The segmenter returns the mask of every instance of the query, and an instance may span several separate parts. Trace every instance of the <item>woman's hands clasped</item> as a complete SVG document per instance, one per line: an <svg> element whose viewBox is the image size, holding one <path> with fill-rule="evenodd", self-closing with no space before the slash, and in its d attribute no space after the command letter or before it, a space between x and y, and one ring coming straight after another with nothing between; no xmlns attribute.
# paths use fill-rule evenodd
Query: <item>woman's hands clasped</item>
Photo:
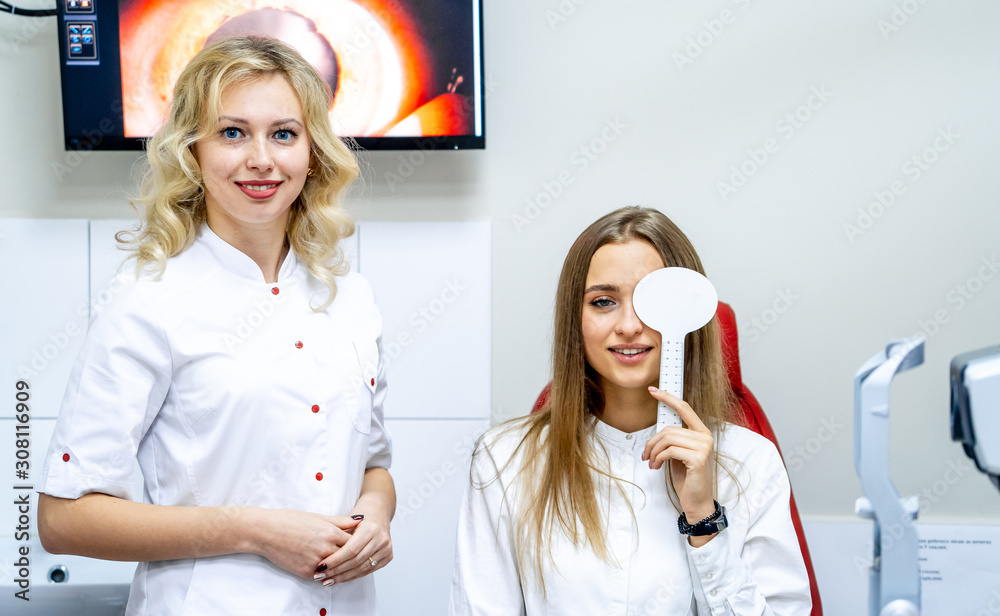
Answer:
<svg viewBox="0 0 1000 616"><path fill-rule="evenodd" d="M714 437L695 412L685 401L665 391L649 386L649 391L654 398L665 403L676 411L687 427L668 427L657 433L647 442L641 460L648 461L651 469L660 469L665 462L670 462L673 485L687 520L692 524L709 516L715 511L714 497L715 477L714 450Z"/></svg>
<svg viewBox="0 0 1000 616"><path fill-rule="evenodd" d="M345 582L362 577L382 568L391 561L393 556L389 528L389 521L376 514L367 513L362 520L357 520L350 539L341 547L322 561L317 568L315 578L326 585Z"/></svg>
<svg viewBox="0 0 1000 616"><path fill-rule="evenodd" d="M367 517L329 516L295 510L255 509L258 531L253 551L265 557L273 564L297 576L329 585L357 579L385 566L393 558L388 521L380 519L378 515L371 514Z"/></svg>
<svg viewBox="0 0 1000 616"><path fill-rule="evenodd" d="M349 543L360 521L346 516L329 516L296 510L280 509L252 508L251 512L257 520L250 522L256 530L254 541L256 547L246 550L262 555L276 566L300 577L313 579L318 564Z"/></svg>

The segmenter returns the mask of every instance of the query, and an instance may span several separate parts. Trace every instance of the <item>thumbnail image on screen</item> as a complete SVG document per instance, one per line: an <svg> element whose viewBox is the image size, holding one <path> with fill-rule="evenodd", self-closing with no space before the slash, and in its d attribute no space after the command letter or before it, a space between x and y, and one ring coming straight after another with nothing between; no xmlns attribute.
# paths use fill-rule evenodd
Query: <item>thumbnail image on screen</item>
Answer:
<svg viewBox="0 0 1000 616"><path fill-rule="evenodd" d="M296 48L324 76L334 95L330 118L336 134L355 137L409 137L481 134L478 119L478 49L474 40L474 20L478 19L478 5L470 0L118 0L125 136L143 138L153 135L167 116L174 84L182 69L199 50L219 38L236 34L270 35Z"/></svg>

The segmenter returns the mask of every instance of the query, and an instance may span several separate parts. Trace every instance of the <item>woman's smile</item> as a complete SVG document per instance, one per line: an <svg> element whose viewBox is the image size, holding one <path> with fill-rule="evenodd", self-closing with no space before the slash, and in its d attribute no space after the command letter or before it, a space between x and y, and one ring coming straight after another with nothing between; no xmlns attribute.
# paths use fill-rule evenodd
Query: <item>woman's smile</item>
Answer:
<svg viewBox="0 0 1000 616"><path fill-rule="evenodd" d="M652 348L644 345L619 345L609 348L616 359L626 365L633 365L641 363L649 354Z"/></svg>
<svg viewBox="0 0 1000 616"><path fill-rule="evenodd" d="M278 190L278 186L283 182L266 180L260 181L252 180L254 181L238 181L234 182L246 195L252 199L264 200L274 196Z"/></svg>

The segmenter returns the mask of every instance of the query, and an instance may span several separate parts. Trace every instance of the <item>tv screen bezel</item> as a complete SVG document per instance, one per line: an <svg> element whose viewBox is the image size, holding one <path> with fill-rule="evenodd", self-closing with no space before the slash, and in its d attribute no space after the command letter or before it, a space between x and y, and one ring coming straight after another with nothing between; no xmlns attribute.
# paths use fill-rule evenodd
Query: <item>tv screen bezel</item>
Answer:
<svg viewBox="0 0 1000 616"><path fill-rule="evenodd" d="M121 65L119 45L118 0L104 0L94 4L103 17L100 21L86 16L68 15L65 8L67 0L57 0L57 35L59 46L64 145L66 151L143 151L149 137L123 137ZM478 46L478 98L479 116L475 120L481 127L479 135L413 136L379 137L365 136L342 136L352 148L371 151L450 150L485 149L486 125L483 26L483 0L472 0L477 5L478 19L473 21L473 44ZM67 102L67 92L71 91L85 99L87 91L83 83L88 73L100 76L98 91L117 92L117 98L99 103L97 107L117 116L103 118L90 129L76 128L86 123L77 119ZM98 39L98 60L88 64L80 63L68 64L67 37L62 35L68 21L94 21L101 27ZM119 70L107 70L109 64Z"/></svg>

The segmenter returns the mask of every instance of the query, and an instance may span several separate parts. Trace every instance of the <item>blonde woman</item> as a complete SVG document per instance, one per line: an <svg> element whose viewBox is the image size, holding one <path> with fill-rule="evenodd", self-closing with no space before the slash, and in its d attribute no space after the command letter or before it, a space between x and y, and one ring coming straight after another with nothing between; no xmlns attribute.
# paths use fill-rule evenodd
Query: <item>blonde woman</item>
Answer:
<svg viewBox="0 0 1000 616"><path fill-rule="evenodd" d="M591 225L574 243L564 263L557 291L551 397L540 413L493 428L481 440L473 456L471 483L461 510L450 609L452 615L734 615L808 615L811 605L808 580L789 512L789 481L779 456L771 441L727 421L732 405L715 320L686 338L684 401L657 389L661 336L638 320L630 302L636 283L649 272L665 266L681 266L703 272L699 258L687 238L666 216L656 210L631 207L612 212ZM685 426L656 432L657 401L663 401L678 412Z"/></svg>
<svg viewBox="0 0 1000 616"><path fill-rule="evenodd" d="M144 224L133 242L136 276L93 323L70 380L40 483L39 520L42 543L49 552L140 562L132 584L127 615L241 614L376 615L373 573L392 558L389 524L395 505L394 486L388 471L392 444L383 424L384 366L379 349L382 322L366 280L347 272L339 242L355 230L339 200L359 171L350 151L330 130L330 89L296 51L268 38L230 38L198 52L178 80L168 121L147 146L149 167L138 201L144 206ZM144 502L134 502L132 475L136 458L144 479Z"/></svg>

